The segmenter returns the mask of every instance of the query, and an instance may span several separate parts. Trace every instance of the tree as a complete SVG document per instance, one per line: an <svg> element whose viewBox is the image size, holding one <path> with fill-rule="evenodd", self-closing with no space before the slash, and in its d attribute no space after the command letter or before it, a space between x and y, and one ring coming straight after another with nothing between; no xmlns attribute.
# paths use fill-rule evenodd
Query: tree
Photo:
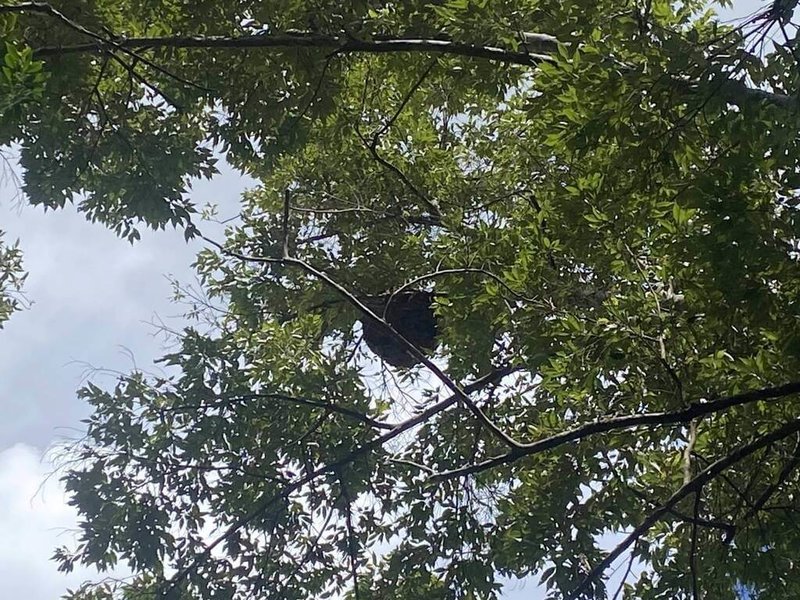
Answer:
<svg viewBox="0 0 800 600"><path fill-rule="evenodd" d="M0 119L3 123L20 118L19 108L27 102L37 102L42 99L46 77L41 62L33 59L31 48L27 47L20 51L12 42L6 42L2 57L2 64L0 68ZM6 234L0 229L0 328L13 312L19 309L22 289L25 278L22 268L22 256L18 243L8 245L3 239ZM0 20L0 32L4 38L13 32L14 19L6 19L5 23ZM6 157L0 153L0 159L6 162Z"/></svg>
<svg viewBox="0 0 800 600"><path fill-rule="evenodd" d="M0 230L0 329L14 311L19 310L22 288L25 278L22 268L22 256L17 242L10 246L4 243L2 239L4 235Z"/></svg>
<svg viewBox="0 0 800 600"><path fill-rule="evenodd" d="M300 598L347 594L353 598L491 598L501 576L538 574L553 598L603 598L611 567L622 569L627 598L734 598L743 587L763 598L800 596L796 519L800 428L797 405L800 348L798 236L798 69L790 2L776 3L734 27L719 22L704 3L548 1L328 2L71 0L0 5L9 43L41 63L48 77L40 100L21 99L0 130L0 142L20 144L28 200L53 208L74 200L87 215L135 241L139 224L182 227L187 237L203 233L186 193L189 177L212 176L218 153L262 182L243 198L240 219L197 257L204 295L186 297L198 324L179 333L164 376L133 371L109 391L90 383L80 392L95 410L63 479L82 518L79 545L55 552L60 566L129 564L135 576L115 586L85 586L71 598ZM431 299L438 348L426 348L418 325L432 316L419 294ZM394 368L359 342L367 331L384 333L370 346ZM418 309L391 313L399 298Z"/></svg>

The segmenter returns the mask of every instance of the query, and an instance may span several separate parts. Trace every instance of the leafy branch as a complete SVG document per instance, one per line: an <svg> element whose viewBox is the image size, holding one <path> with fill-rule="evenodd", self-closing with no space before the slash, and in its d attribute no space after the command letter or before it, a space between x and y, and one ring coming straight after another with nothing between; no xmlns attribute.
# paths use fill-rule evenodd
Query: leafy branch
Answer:
<svg viewBox="0 0 800 600"><path fill-rule="evenodd" d="M319 467L285 486L280 492L264 499L253 507L250 512L236 520L217 537L205 546L204 550L187 565L162 583L161 597L168 598L171 591L212 553L214 549L236 534L239 530L251 523L267 512L274 505L322 476L337 473L344 467L417 426L423 424L434 416L446 410L458 402L460 398L458 394L452 395L430 406L416 415L398 424L389 431L354 450L339 460ZM514 366L497 369L461 388L463 394L472 394L498 381L517 370Z"/></svg>
<svg viewBox="0 0 800 600"><path fill-rule="evenodd" d="M367 53L379 54L404 52L449 55L490 60L505 64L532 67L545 62L554 62L550 55L522 53L489 46L483 46L438 39L376 38L369 40L354 40L353 38L318 34L267 34L236 37L171 37L131 38L115 40L115 46L125 49L152 49L175 48L210 49L279 49L310 48L331 50L334 54ZM789 110L797 110L797 100L790 95L750 87L741 81L731 79L720 84L718 91L721 97L734 104L752 101L764 102ZM35 49L35 57L59 56L76 53L89 53L101 50L107 45L106 41L58 46L46 46ZM677 87L689 93L696 93L696 87L690 83L676 79L671 82Z"/></svg>
<svg viewBox="0 0 800 600"><path fill-rule="evenodd" d="M526 36L523 47L529 51L521 52L494 46L458 42L444 38L423 38L377 35L369 39L359 39L349 35L332 35L316 32L291 31L239 36L170 36L105 38L76 23L45 2L26 2L0 7L0 14L34 12L50 15L60 20L79 33L91 37L93 41L68 45L46 46L35 49L35 56L40 57L106 51L110 45L122 51L180 48L207 49L281 49L304 48L328 50L334 55L357 53L379 54L404 52L451 55L495 61L502 64L530 67L555 61L553 55L558 52L559 41L554 37L547 35ZM728 101L738 103L743 99L762 101L795 111L798 103L793 96L750 87L741 81L727 80L718 92ZM694 86L674 77L672 82L690 93ZM148 65L174 77L150 61L143 59Z"/></svg>
<svg viewBox="0 0 800 600"><path fill-rule="evenodd" d="M135 72L135 65L130 65L118 57L113 51L125 54L160 73L183 84L208 92L211 90L186 79L166 69L135 51L136 47L128 46L115 37L101 35L80 24L46 2L38 2L34 1L11 5L0 6L0 14L26 13L37 13L46 15L54 18L69 28L82 35L90 38L95 41L89 43L92 47L91 52L103 52L108 54L135 78L174 105L175 103L157 87L146 79ZM46 56L47 52L41 55Z"/></svg>
<svg viewBox="0 0 800 600"><path fill-rule="evenodd" d="M759 450L800 431L800 418L786 423L782 426L766 435L757 438L748 444L738 448L709 466L680 488L658 508L654 511L620 543L595 567L590 572L576 588L566 596L565 600L575 600L580 597L592 582L602 576L604 572L624 551L641 537L665 515L684 499L692 494L699 494L704 486L718 476L725 470L750 456Z"/></svg>

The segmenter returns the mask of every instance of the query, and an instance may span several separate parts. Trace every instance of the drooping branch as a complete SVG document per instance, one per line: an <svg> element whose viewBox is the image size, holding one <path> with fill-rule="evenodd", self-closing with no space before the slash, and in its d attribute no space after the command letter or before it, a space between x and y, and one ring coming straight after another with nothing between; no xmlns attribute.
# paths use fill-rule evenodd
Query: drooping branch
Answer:
<svg viewBox="0 0 800 600"><path fill-rule="evenodd" d="M664 516L683 500L692 494L699 493L705 485L721 474L725 470L750 456L761 449L800 431L800 418L789 422L768 434L757 438L748 444L741 446L703 470L695 477L680 488L658 508L654 511L602 560L581 582L575 589L565 596L565 600L577 600L592 583L601 576L605 571L623 552L640 538Z"/></svg>
<svg viewBox="0 0 800 600"><path fill-rule="evenodd" d="M287 190L284 201L282 229L283 241L283 255L279 257L263 256L250 256L231 250L218 242L204 236L201 237L227 255L246 262L294 266L327 286L338 293L349 303L396 340L407 351L421 363L451 392L488 431L514 452L522 448L520 444L493 422L465 391L415 345L400 333L386 320L377 314L349 290L324 272L303 260L289 255L288 224L290 209L290 196Z"/></svg>

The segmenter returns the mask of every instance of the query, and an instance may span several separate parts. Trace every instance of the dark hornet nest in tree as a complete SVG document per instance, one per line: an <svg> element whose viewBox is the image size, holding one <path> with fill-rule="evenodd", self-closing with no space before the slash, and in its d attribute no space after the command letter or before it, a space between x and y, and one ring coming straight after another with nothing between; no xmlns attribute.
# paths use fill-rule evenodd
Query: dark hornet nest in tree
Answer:
<svg viewBox="0 0 800 600"><path fill-rule="evenodd" d="M367 297L361 299L368 308L391 325L396 332L423 351L433 350L437 333L437 323L433 308L434 293L425 291L404 291L394 295L389 294ZM420 362L401 342L380 324L365 316L362 320L363 338L370 350L392 366L409 368Z"/></svg>

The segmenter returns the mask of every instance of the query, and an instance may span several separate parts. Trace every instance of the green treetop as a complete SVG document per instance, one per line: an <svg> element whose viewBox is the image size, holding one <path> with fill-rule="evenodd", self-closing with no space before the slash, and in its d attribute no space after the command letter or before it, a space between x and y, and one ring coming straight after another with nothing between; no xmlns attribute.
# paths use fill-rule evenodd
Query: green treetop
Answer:
<svg viewBox="0 0 800 600"><path fill-rule="evenodd" d="M69 598L298 599L347 596L354 599L496 598L501 577L538 575L550 598L734 598L743 587L763 598L798 598L800 418L800 274L797 211L800 108L793 2L771 5L739 23L721 24L704 3L518 0L416 2L67 0L0 4L7 65L16 60L12 101L4 100L0 142L18 146L30 203L59 208L68 202L133 241L139 226L178 226L187 237L204 235L187 187L191 177L213 177L219 155L259 180L222 240L209 237L195 264L204 290L185 298L198 325L179 333L164 376L132 371L109 391L90 383L80 392L95 410L63 478L81 518L78 543L55 552L60 567L128 565L134 576L120 583L83 586Z"/></svg>

